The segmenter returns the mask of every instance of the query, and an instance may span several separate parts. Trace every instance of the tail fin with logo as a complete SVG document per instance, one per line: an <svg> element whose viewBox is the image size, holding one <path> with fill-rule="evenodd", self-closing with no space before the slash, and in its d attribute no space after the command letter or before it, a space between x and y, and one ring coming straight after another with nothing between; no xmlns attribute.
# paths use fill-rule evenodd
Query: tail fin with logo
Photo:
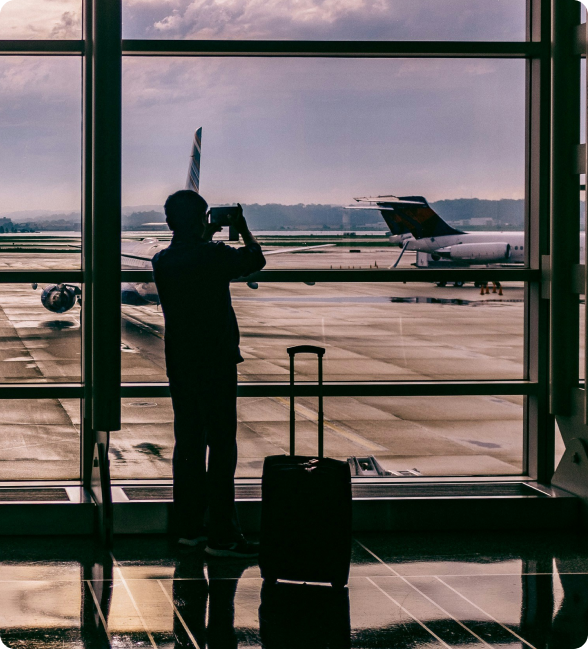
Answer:
<svg viewBox="0 0 588 649"><path fill-rule="evenodd" d="M455 234L462 234L462 232L450 226L430 207L426 199L421 196L403 196L390 201L378 200L377 205L387 225L393 233L401 229L405 229L412 233L415 239L420 239Z"/></svg>
<svg viewBox="0 0 588 649"><path fill-rule="evenodd" d="M190 162L186 184L186 189L192 190L199 193L200 172L201 150L202 126L195 133L192 148Z"/></svg>

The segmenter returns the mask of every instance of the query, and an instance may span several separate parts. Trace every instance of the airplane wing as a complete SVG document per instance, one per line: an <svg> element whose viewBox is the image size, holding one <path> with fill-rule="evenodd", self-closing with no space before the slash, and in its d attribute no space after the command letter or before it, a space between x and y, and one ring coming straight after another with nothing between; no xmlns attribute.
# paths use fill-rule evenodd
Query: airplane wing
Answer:
<svg viewBox="0 0 588 649"><path fill-rule="evenodd" d="M187 179L185 188L199 193L200 172L201 150L202 126L195 133L193 142Z"/></svg>
<svg viewBox="0 0 588 649"><path fill-rule="evenodd" d="M353 199L358 202L377 203L397 203L400 205L412 204L413 205L424 205L423 201L415 201L394 196L390 195L381 195L383 196L369 197L357 197Z"/></svg>
<svg viewBox="0 0 588 649"><path fill-rule="evenodd" d="M292 247L286 248L282 248L275 250L263 250L264 255L283 254L296 252L313 250L321 248L333 247L336 244L321 244L323 245L311 246L305 246L293 248ZM121 257L125 257L152 262L152 257L148 256L144 256L135 254L126 253L122 253Z"/></svg>
<svg viewBox="0 0 588 649"><path fill-rule="evenodd" d="M322 248L332 247L337 244L321 244L323 245L311 246L307 246L292 248L283 248L275 250L263 250L264 256L275 254L294 253L292 252L307 251Z"/></svg>

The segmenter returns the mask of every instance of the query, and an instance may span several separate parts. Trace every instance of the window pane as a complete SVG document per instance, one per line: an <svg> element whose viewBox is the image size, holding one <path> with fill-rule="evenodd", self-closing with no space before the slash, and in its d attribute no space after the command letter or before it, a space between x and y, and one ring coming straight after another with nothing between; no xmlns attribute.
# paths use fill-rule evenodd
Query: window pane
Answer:
<svg viewBox="0 0 588 649"><path fill-rule="evenodd" d="M523 397L517 396L447 397L341 397L325 399L325 455L342 459L374 456L382 469L398 477L414 475L436 476L515 475L522 473L523 423ZM148 478L170 478L173 443L173 413L170 399L123 399L123 430L111 435L111 470L113 479ZM239 398L238 415L239 458L237 477L260 477L265 456L289 452L289 399L278 398ZM297 454L316 454L317 399L300 397L296 402L297 432Z"/></svg>
<svg viewBox="0 0 588 649"><path fill-rule="evenodd" d="M173 448L173 412L170 398L129 399L124 397L121 402L122 427L120 431L112 431L110 438L110 466L112 479L157 478L171 478L172 474L171 460Z"/></svg>
<svg viewBox="0 0 588 649"><path fill-rule="evenodd" d="M81 345L80 310L75 292L80 290L74 286L41 285L35 290L28 284L0 284L0 383L18 383L79 382L81 378ZM61 313L49 310L69 305L71 309Z"/></svg>
<svg viewBox="0 0 588 649"><path fill-rule="evenodd" d="M459 240L439 240L432 249L443 248L441 263L522 263L524 240L525 64L522 60L417 59L413 60L216 58L189 59L140 57L124 59L123 106L123 196L125 237L169 237L162 206L169 194L184 187L195 129L202 126L201 193L213 205L241 202L250 225L268 249L337 244L361 250L361 255L344 255L345 259L328 261L331 248L298 254L282 253L268 257L268 267L387 266L397 259L398 249L369 254L373 249L388 247L414 235L404 265L416 262L415 251L431 249L420 237L431 239L405 217L400 224L374 203L355 202L353 198L389 195L424 198L435 212L435 224ZM465 242L483 244L483 253L464 260L451 246ZM392 228L394 237L391 242L384 235ZM338 234L353 232L344 242Z"/></svg>
<svg viewBox="0 0 588 649"><path fill-rule="evenodd" d="M5 0L0 6L0 39L82 39L81 27L82 5L81 0Z"/></svg>
<svg viewBox="0 0 588 649"><path fill-rule="evenodd" d="M76 399L17 399L13 400L0 400L0 481L25 480L71 480L80 478L80 401Z"/></svg>
<svg viewBox="0 0 588 649"><path fill-rule="evenodd" d="M429 283L388 284L384 283L319 284L309 287L301 283L261 283L257 290L252 290L243 283L232 284L233 304L241 331L241 352L246 361L238 366L240 381L289 381L286 347L299 344L312 344L326 347L324 374L326 381L418 380L499 380L524 378L523 356L524 346L524 284L509 282L498 288L490 284L486 291L473 285L440 287ZM166 381L163 344L164 322L159 306L146 304L135 306L127 304L123 306L122 333L123 381ZM316 361L308 357L301 357L296 366L299 380L316 380ZM186 341L187 349L194 341Z"/></svg>
<svg viewBox="0 0 588 649"><path fill-rule="evenodd" d="M482 0L388 0L357 3L346 0L336 3L321 2L317 0L233 0L229 3L219 0L205 3L182 0L173 3L126 0L123 4L123 33L125 38L262 39L330 40L525 40L525 0L489 3Z"/></svg>
<svg viewBox="0 0 588 649"><path fill-rule="evenodd" d="M0 57L0 139L3 143L0 152L0 269L80 267L81 143L81 59L77 57ZM9 6L18 3L12 0L0 11L0 20Z"/></svg>

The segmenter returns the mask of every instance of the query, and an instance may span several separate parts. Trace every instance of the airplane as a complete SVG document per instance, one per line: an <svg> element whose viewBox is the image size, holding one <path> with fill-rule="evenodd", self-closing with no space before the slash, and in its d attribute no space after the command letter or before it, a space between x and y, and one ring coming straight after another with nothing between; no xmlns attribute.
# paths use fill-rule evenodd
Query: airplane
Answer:
<svg viewBox="0 0 588 649"><path fill-rule="evenodd" d="M121 261L123 270L152 270L151 260L155 254L169 245L169 241L161 241L156 238L150 237L138 241L123 239L121 243ZM77 284L50 284L42 291L41 302L44 307L53 313L65 313L81 302L81 289ZM149 304L159 304L157 290L154 282L128 282L121 285L121 303L135 306ZM185 189L189 189L199 193L202 132L201 126L195 133L193 141ZM313 250L334 246L336 244L321 244L323 245L294 247L263 251L265 256ZM258 282L247 282L248 288L258 289ZM308 285L314 285L314 282L304 282ZM33 284L33 289L37 289L37 284Z"/></svg>
<svg viewBox="0 0 588 649"><path fill-rule="evenodd" d="M476 232L465 232L454 228L446 223L430 206L423 196L410 196L398 197L391 195L353 198L362 205L348 207L348 209L371 209L380 211L396 242L402 241L402 251L392 268L396 267L407 249L431 255L433 261L446 260L451 261L456 266L465 266L485 264L523 264L524 260L525 233L521 231L503 232L496 231Z"/></svg>

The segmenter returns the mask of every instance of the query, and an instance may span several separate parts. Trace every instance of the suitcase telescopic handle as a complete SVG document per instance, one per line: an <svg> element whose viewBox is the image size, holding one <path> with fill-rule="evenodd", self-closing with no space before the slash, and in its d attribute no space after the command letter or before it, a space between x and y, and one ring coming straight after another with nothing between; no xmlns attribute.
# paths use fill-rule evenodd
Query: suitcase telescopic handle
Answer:
<svg viewBox="0 0 588 649"><path fill-rule="evenodd" d="M292 347L286 349L291 358L297 354L302 353L310 353L315 354L321 358L326 352L325 348L320 347L311 345L301 345Z"/></svg>
<svg viewBox="0 0 588 649"><path fill-rule="evenodd" d="M307 353L316 354L318 358L318 397L319 401L318 416L318 455L321 459L324 454L324 422L323 399L323 375L322 360L326 351L325 348L309 345L302 345L287 348L290 359L290 456L295 455L295 422L294 369L294 359L297 353Z"/></svg>

